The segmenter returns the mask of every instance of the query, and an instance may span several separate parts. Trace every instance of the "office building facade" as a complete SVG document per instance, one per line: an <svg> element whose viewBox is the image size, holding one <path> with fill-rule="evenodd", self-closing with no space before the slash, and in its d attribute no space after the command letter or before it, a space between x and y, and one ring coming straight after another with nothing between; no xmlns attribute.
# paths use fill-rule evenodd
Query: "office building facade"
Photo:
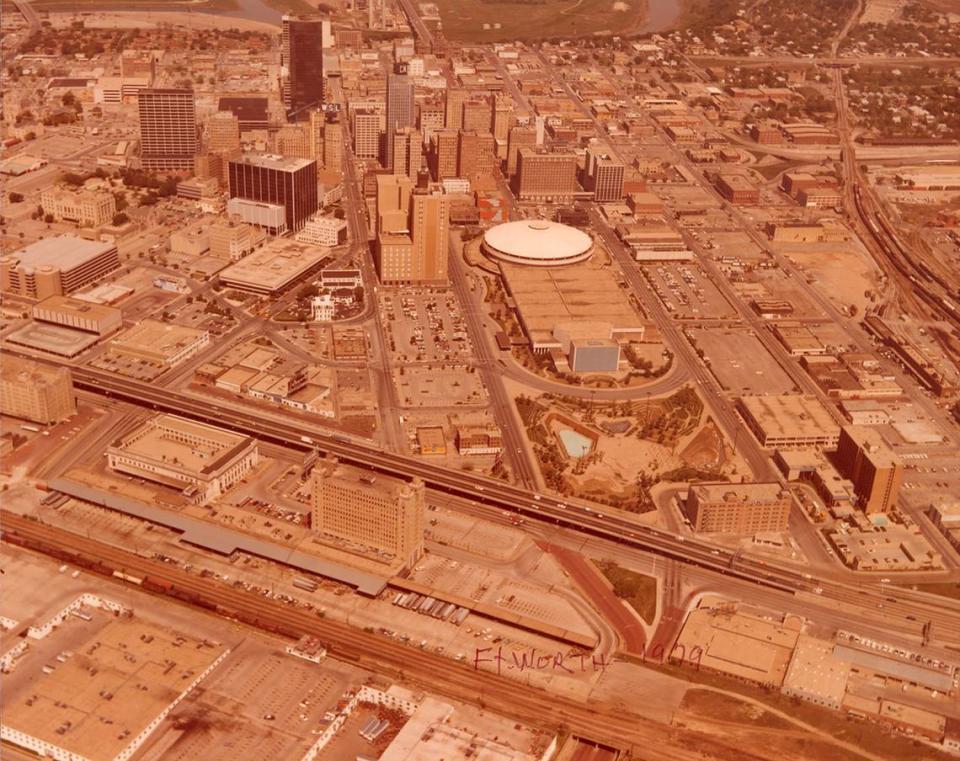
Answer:
<svg viewBox="0 0 960 761"><path fill-rule="evenodd" d="M138 107L141 150L141 166L148 171L192 171L195 155L199 152L194 91L183 89L141 89L138 95Z"/></svg>
<svg viewBox="0 0 960 761"><path fill-rule="evenodd" d="M320 107L324 102L323 33L323 25L324 19L318 16L294 16L286 15L282 20L283 35L288 53L289 93L288 118L302 120L308 119L308 109Z"/></svg>
<svg viewBox="0 0 960 761"><path fill-rule="evenodd" d="M248 154L229 162L229 197L284 207L286 226L289 231L298 231L318 209L317 164L315 160L299 158L287 158L262 154Z"/></svg>
<svg viewBox="0 0 960 761"><path fill-rule="evenodd" d="M46 425L63 421L76 413L76 405L70 370L64 367L55 367L8 355L0 365L0 412L5 415Z"/></svg>
<svg viewBox="0 0 960 761"><path fill-rule="evenodd" d="M787 530L791 503L791 494L777 483L732 484L728 483L690 485L685 512L695 531L699 533L718 533L747 535L770 532L783 532Z"/></svg>
<svg viewBox="0 0 960 761"><path fill-rule="evenodd" d="M361 554L368 552L385 555L408 569L422 556L425 508L425 485L419 478L410 483L349 472L335 463L323 462L314 469L311 525L313 532L336 543L339 548Z"/></svg>
<svg viewBox="0 0 960 761"><path fill-rule="evenodd" d="M841 429L836 458L840 472L852 481L859 505L866 514L885 513L894 508L903 480L903 462L877 431L867 426L846 426Z"/></svg>
<svg viewBox="0 0 960 761"><path fill-rule="evenodd" d="M414 83L407 73L405 64L396 64L394 72L387 74L386 95L386 122L385 126L386 136L384 165L393 171L394 142L397 131L410 127L415 127L416 119Z"/></svg>
<svg viewBox="0 0 960 761"><path fill-rule="evenodd" d="M518 155L518 166L513 181L513 189L519 201L526 201L560 203L571 203L578 189L577 178L577 159L574 154L560 153L544 153L531 148L520 148Z"/></svg>

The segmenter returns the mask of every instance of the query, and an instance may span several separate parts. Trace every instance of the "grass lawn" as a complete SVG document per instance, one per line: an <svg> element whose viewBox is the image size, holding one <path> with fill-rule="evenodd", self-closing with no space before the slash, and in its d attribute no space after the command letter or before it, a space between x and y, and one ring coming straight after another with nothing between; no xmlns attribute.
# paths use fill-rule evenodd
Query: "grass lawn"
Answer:
<svg viewBox="0 0 960 761"><path fill-rule="evenodd" d="M648 623L652 623L656 611L657 599L657 578L625 569L610 561L602 561L597 564L599 569L613 585L615 594L626 602Z"/></svg>

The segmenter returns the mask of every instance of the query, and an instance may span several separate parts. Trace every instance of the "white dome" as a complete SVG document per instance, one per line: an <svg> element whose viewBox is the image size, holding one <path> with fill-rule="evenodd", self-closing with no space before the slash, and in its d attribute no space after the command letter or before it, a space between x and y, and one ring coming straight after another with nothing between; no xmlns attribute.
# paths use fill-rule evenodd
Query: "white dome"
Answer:
<svg viewBox="0 0 960 761"><path fill-rule="evenodd" d="M575 263L588 259L592 252L593 242L589 235L573 227L545 220L535 219L509 222L492 228L485 233L483 241L484 251L493 258L515 263L536 266L555 266Z"/></svg>

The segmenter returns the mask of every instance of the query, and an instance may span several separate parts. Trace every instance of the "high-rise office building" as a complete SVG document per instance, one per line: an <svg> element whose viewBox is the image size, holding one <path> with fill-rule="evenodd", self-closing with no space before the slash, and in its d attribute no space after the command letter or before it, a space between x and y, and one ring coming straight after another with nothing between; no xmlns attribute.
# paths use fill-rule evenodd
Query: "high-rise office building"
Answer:
<svg viewBox="0 0 960 761"><path fill-rule="evenodd" d="M511 128L508 133L507 144L507 176L510 177L516 173L518 161L519 150L523 147L532 147L536 145L536 128L516 126Z"/></svg>
<svg viewBox="0 0 960 761"><path fill-rule="evenodd" d="M519 150L517 172L513 179L513 189L519 201L571 203L578 188L576 177L577 171L577 159L575 154L561 153L542 153L533 148L524 147Z"/></svg>
<svg viewBox="0 0 960 761"><path fill-rule="evenodd" d="M422 166L422 140L419 131L409 127L396 130L393 139L393 153L390 163L390 167L393 174L401 174L415 179Z"/></svg>
<svg viewBox="0 0 960 761"><path fill-rule="evenodd" d="M471 95L470 91L464 89L452 88L448 88L446 92L445 101L445 126L449 129L461 129L463 125L463 103L470 99Z"/></svg>
<svg viewBox="0 0 960 761"><path fill-rule="evenodd" d="M392 160L394 155L393 144L395 135L397 130L415 126L415 87L412 79L408 76L405 64L396 64L393 72L388 74L387 78L386 101L386 123L385 127L386 135L384 166L393 169Z"/></svg>
<svg viewBox="0 0 960 761"><path fill-rule="evenodd" d="M360 552L369 551L381 556L385 553L405 569L411 567L423 553L423 539L425 516L425 487L423 481L418 479L408 483L381 476L372 477L362 472L352 472L335 463L320 462L314 470L311 528L320 537L329 539L339 547L354 548Z"/></svg>
<svg viewBox="0 0 960 761"><path fill-rule="evenodd" d="M142 167L148 171L192 171L195 157L198 151L198 142L195 103L193 91L182 89L141 89L138 95L138 104Z"/></svg>
<svg viewBox="0 0 960 761"><path fill-rule="evenodd" d="M279 128L274 136L277 153L283 156L315 159L315 147L312 143L311 125L307 122L302 123L285 125Z"/></svg>
<svg viewBox="0 0 960 761"><path fill-rule="evenodd" d="M332 113L327 116L323 129L323 164L325 169L337 171L342 171L343 136L342 125L338 113Z"/></svg>
<svg viewBox="0 0 960 761"><path fill-rule="evenodd" d="M496 163L494 139L490 132L461 131L459 139L458 162L458 176L472 180L481 175L487 175L493 172Z"/></svg>
<svg viewBox="0 0 960 761"><path fill-rule="evenodd" d="M239 120L236 115L228 111L218 111L210 116L207 122L207 147L209 151L214 152L235 151L240 149L240 137Z"/></svg>
<svg viewBox="0 0 960 761"><path fill-rule="evenodd" d="M446 284L448 280L449 223L450 211L450 198L438 189L418 189L413 192L411 208L411 234L413 245L413 256L414 282L428 284Z"/></svg>
<svg viewBox="0 0 960 761"><path fill-rule="evenodd" d="M251 153L229 162L229 197L270 205L283 207L287 231L298 231L305 223L318 209L317 175L317 164L315 160Z"/></svg>
<svg viewBox="0 0 960 761"><path fill-rule="evenodd" d="M309 118L307 126L309 153L308 157L322 161L324 150L324 130L326 118L326 113L321 109L311 109L309 112Z"/></svg>
<svg viewBox="0 0 960 761"><path fill-rule="evenodd" d="M68 368L51 366L8 355L0 365L0 412L5 415L46 425L63 421L76 413L76 406L71 373Z"/></svg>
<svg viewBox="0 0 960 761"><path fill-rule="evenodd" d="M386 285L409 284L442 284L448 282L448 261L450 198L442 193L438 186L414 188L413 180L401 175L379 175L377 179L377 197L376 206L377 228L376 265L381 282Z"/></svg>
<svg viewBox="0 0 960 761"><path fill-rule="evenodd" d="M512 99L501 94L491 95L493 103L492 124L491 130L495 139L497 156L501 159L506 158L509 132L514 120L514 111Z"/></svg>
<svg viewBox="0 0 960 761"><path fill-rule="evenodd" d="M429 146L435 133L445 127L445 108L444 104L437 102L424 102L419 105L417 125L423 137L424 146Z"/></svg>
<svg viewBox="0 0 960 761"><path fill-rule="evenodd" d="M461 124L461 129L465 131L492 132L492 110L490 101L485 98L474 98L463 103L463 110Z"/></svg>
<svg viewBox="0 0 960 761"><path fill-rule="evenodd" d="M432 139L429 158L430 169L434 180L440 182L446 179L458 176L458 157L460 136L458 130L448 129L437 130Z"/></svg>
<svg viewBox="0 0 960 761"><path fill-rule="evenodd" d="M620 161L613 157L608 146L601 144L588 148L586 154L586 164L584 173L585 183L585 189L594 191L594 198L597 202L604 203L622 200L625 165Z"/></svg>
<svg viewBox="0 0 960 761"><path fill-rule="evenodd" d="M388 234L409 233L409 222L410 200L414 184L412 179L403 175L383 174L376 176L376 200L375 231L378 235L382 233Z"/></svg>
<svg viewBox="0 0 960 761"><path fill-rule="evenodd" d="M282 20L284 35L287 40L289 59L287 66L289 74L289 117L293 119L307 119L308 109L321 106L324 101L323 54L323 18L319 16L295 16L285 15Z"/></svg>
<svg viewBox="0 0 960 761"><path fill-rule="evenodd" d="M903 479L903 464L901 459L877 431L867 426L845 426L841 431L836 456L840 472L853 482L859 504L866 514L886 513L895 505Z"/></svg>
<svg viewBox="0 0 960 761"><path fill-rule="evenodd" d="M380 138L385 122L384 114L369 110L359 110L354 113L353 120L353 129L354 151L358 158L367 159L379 158L380 152Z"/></svg>

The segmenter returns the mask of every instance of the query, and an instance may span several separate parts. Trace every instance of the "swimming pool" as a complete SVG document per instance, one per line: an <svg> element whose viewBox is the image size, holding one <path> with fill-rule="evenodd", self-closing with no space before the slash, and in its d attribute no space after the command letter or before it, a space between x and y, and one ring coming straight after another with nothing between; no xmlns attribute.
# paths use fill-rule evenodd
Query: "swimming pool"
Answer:
<svg viewBox="0 0 960 761"><path fill-rule="evenodd" d="M593 441L589 438L571 429L564 429L557 432L569 457L578 458L583 457L589 453L593 447Z"/></svg>

